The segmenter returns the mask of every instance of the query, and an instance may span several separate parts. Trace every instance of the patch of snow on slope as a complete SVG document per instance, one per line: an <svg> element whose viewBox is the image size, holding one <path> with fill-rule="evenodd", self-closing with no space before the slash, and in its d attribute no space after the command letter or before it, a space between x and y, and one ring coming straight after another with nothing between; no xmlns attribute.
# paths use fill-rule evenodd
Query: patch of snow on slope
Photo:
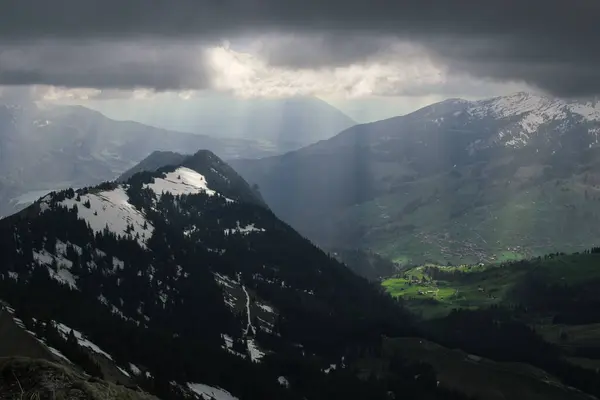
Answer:
<svg viewBox="0 0 600 400"><path fill-rule="evenodd" d="M141 369L135 365L131 363L129 363L129 368L132 373L137 376L141 375Z"/></svg>
<svg viewBox="0 0 600 400"><path fill-rule="evenodd" d="M51 346L45 345L44 342L40 341L40 343L44 344L49 351L54 355L70 363L71 364L73 364L70 360L59 351Z"/></svg>
<svg viewBox="0 0 600 400"><path fill-rule="evenodd" d="M222 339L224 340L225 346L228 350L229 349L233 348L233 341L232 337L226 334L221 334Z"/></svg>
<svg viewBox="0 0 600 400"><path fill-rule="evenodd" d="M239 284L227 276L218 273L214 273L216 283L222 286L232 289Z"/></svg>
<svg viewBox="0 0 600 400"><path fill-rule="evenodd" d="M257 306L263 310L270 313L274 313L274 309L271 307L267 305L261 303L257 303Z"/></svg>
<svg viewBox="0 0 600 400"><path fill-rule="evenodd" d="M45 127L51 124L51 121L47 120L34 120L33 123L34 126L38 128Z"/></svg>
<svg viewBox="0 0 600 400"><path fill-rule="evenodd" d="M136 209L133 205L129 203L129 197L121 185L112 191L105 191L92 194L81 195L81 201L76 201L76 198L70 199L65 199L61 204L69 208L73 208L77 204L78 214L79 218L83 219L88 222L91 228L96 232L102 232L105 228L117 235L124 236L129 235L126 233L128 225L133 225L133 231L129 234L133 237L139 234L138 242L144 249L146 246L146 242L151 236L154 229L143 213ZM90 209L83 205L89 200L90 204ZM145 224L147 229L143 229Z"/></svg>
<svg viewBox="0 0 600 400"><path fill-rule="evenodd" d="M330 364L330 367L324 370L323 372L327 374L332 370L336 370L337 369L337 365L335 364Z"/></svg>
<svg viewBox="0 0 600 400"><path fill-rule="evenodd" d="M79 345L87 348L98 354L100 354L112 361L112 357L101 349L96 345L84 337L82 333L63 324L58 322L54 322L61 335L66 340L71 331L73 331L74 335L77 340Z"/></svg>
<svg viewBox="0 0 600 400"><path fill-rule="evenodd" d="M51 352L55 356L66 361L71 364L73 364L69 359L58 350L48 345L42 340L38 338L34 332L27 330L22 320L18 319L20 318L12 317L16 325L18 326L30 335ZM15 310L7 306L5 307L9 313L13 314ZM13 311L11 312L7 309L9 308Z"/></svg>
<svg viewBox="0 0 600 400"><path fill-rule="evenodd" d="M13 321L14 321L16 325L23 329L27 329L26 328L22 320L16 317L13 317Z"/></svg>
<svg viewBox="0 0 600 400"><path fill-rule="evenodd" d="M131 378L131 375L126 371L120 367L118 366L116 366L119 371L124 375L129 378Z"/></svg>
<svg viewBox="0 0 600 400"><path fill-rule="evenodd" d="M561 100L553 99L521 92L511 95L473 102L473 107L467 111L472 115L481 117L486 116L491 116L497 118L504 118L533 112L542 116L547 120L559 118L564 118L566 115L564 109L566 103Z"/></svg>
<svg viewBox="0 0 600 400"><path fill-rule="evenodd" d="M588 102L584 104L580 103L573 103L568 106L570 111L583 117L584 120L589 121L600 121L600 102Z"/></svg>
<svg viewBox="0 0 600 400"><path fill-rule="evenodd" d="M51 278L65 285L69 286L73 289L78 289L75 277L70 272L73 262L61 256L56 257L45 250L39 251L41 252L33 251L33 259L40 265L44 264L46 266ZM56 261L57 271L52 268L53 262Z"/></svg>
<svg viewBox="0 0 600 400"><path fill-rule="evenodd" d="M265 232L265 228L256 228L253 223L243 227L240 226L239 221L237 221L237 227L232 229L225 229L224 232L227 236L228 235L236 233L241 233L242 235L246 235L252 232Z"/></svg>
<svg viewBox="0 0 600 400"><path fill-rule="evenodd" d="M112 260L113 266L113 271L122 270L123 270L125 265L124 262L113 256Z"/></svg>
<svg viewBox="0 0 600 400"><path fill-rule="evenodd" d="M521 92L512 95L497 97L490 99L473 102L473 106L468 111L471 115L480 116L492 116L498 118L504 118L523 114L527 114L528 121L521 121L523 128L530 132L542 123L553 120L566 118L568 112L579 115L586 121L600 121L600 102L596 101L578 102L580 101L566 101L559 99L535 95Z"/></svg>
<svg viewBox="0 0 600 400"><path fill-rule="evenodd" d="M48 265L53 263L54 257L49 253L45 250L40 251L42 252L33 251L33 256L34 260L38 262L38 264L46 264Z"/></svg>
<svg viewBox="0 0 600 400"><path fill-rule="evenodd" d="M250 357L253 362L259 362L264 355L265 353L260 350L257 345L254 339L248 339L247 341L248 349Z"/></svg>
<svg viewBox="0 0 600 400"><path fill-rule="evenodd" d="M54 271L49 265L47 268L51 278L65 285L69 286L73 289L78 289L77 284L75 278L69 270L63 268L59 268L58 271Z"/></svg>
<svg viewBox="0 0 600 400"><path fill-rule="evenodd" d="M163 193L168 192L174 195L174 196L186 194L197 194L203 192L210 196L216 195L215 191L208 188L206 178L201 174L191 169L183 167L179 167L175 171L165 174L165 178L155 178L154 183L144 185L144 188L149 188L159 196Z"/></svg>
<svg viewBox="0 0 600 400"><path fill-rule="evenodd" d="M282 386L283 386L287 388L289 387L289 381L283 376L279 376L278 379L278 383Z"/></svg>
<svg viewBox="0 0 600 400"><path fill-rule="evenodd" d="M187 383L188 388L197 394L202 398L206 400L212 399L219 400L238 400L238 399L225 390L217 387L212 387L207 385L195 383Z"/></svg>

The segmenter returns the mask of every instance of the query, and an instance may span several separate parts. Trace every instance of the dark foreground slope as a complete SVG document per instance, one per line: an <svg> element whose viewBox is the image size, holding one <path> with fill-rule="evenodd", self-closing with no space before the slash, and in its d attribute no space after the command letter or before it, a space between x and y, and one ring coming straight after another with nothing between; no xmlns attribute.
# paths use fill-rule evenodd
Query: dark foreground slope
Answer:
<svg viewBox="0 0 600 400"><path fill-rule="evenodd" d="M103 364L112 363L132 382L164 399L178 399L186 396L255 399L387 399L393 393L428 399L462 398L436 387L434 378L423 382L412 378L410 364L397 369L392 376L359 379L354 368L356 360L380 346L381 337L412 334L412 320L398 303L327 255L274 216L244 181L212 153L200 152L178 165L135 175L125 183L105 183L97 187L52 193L18 214L0 221L0 292L26 331L93 375L105 375Z"/></svg>
<svg viewBox="0 0 600 400"><path fill-rule="evenodd" d="M0 358L0 398L4 399L75 400L159 400L155 397L135 388L128 388L122 385L118 385L98 379L91 379L67 366L40 359L33 359L22 357Z"/></svg>

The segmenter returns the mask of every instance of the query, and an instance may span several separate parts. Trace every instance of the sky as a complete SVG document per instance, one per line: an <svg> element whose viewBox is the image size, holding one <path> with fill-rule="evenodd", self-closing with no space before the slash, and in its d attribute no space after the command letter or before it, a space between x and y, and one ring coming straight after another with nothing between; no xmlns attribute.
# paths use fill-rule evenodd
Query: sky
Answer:
<svg viewBox="0 0 600 400"><path fill-rule="evenodd" d="M481 98L525 90L566 98L596 97L600 90L600 3L596 0L219 0L155 0L20 0L0 2L0 95L6 101L33 99L48 101L75 101L129 99L134 102L169 92L184 100L202 93L217 92L244 98L267 97L317 96L338 107L357 120L367 120L390 114L397 115L448 97Z"/></svg>

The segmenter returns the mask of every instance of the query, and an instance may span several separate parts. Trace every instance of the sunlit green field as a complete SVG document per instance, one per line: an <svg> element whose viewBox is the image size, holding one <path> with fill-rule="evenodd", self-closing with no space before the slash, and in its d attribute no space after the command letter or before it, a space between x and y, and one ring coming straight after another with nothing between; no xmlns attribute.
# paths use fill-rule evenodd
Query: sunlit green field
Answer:
<svg viewBox="0 0 600 400"><path fill-rule="evenodd" d="M496 266L472 266L465 265L456 267L434 266L447 272L456 271L477 274L477 279L470 283L435 280L426 273L425 266L416 267L403 272L400 277L395 277L383 281L382 285L388 293L395 297L402 297L410 309L425 318L431 318L446 315L454 308L464 308L471 309L498 303L505 297L507 291L511 288L515 281L515 276L508 269L504 270Z"/></svg>
<svg viewBox="0 0 600 400"><path fill-rule="evenodd" d="M431 318L445 315L455 308L475 309L510 300L512 290L526 273L533 268L538 274L542 274L548 283L578 285L600 278L600 264L597 256L583 253L531 260L525 268L510 262L506 263L446 266L427 264L402 271L399 275L383 281L382 285L388 293L395 297L402 297L409 308L425 318ZM462 272L460 279L438 280L428 275L427 267L432 267L444 272ZM508 260L519 258L513 253L507 252L502 258Z"/></svg>

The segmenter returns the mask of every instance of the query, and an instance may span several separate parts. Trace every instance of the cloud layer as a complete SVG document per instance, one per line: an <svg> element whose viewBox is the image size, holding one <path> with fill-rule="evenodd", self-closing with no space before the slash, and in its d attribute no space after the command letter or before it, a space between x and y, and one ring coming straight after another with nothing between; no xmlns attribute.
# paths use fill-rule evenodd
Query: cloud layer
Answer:
<svg viewBox="0 0 600 400"><path fill-rule="evenodd" d="M0 45L0 83L16 85L45 84L70 87L92 87L102 89L129 89L141 87L149 87L159 90L175 90L206 87L208 81L203 55L205 50L202 46L184 43L112 42L85 42L44 40L39 42Z"/></svg>
<svg viewBox="0 0 600 400"><path fill-rule="evenodd" d="M460 0L326 0L179 0L175 2L164 0L149 2L145 0L21 0L3 2L0 6L0 84L43 83L73 87L129 88L147 87L159 90L211 87L213 60L205 58L202 51L228 38L235 42L239 37L266 38L253 54L268 67L280 71L321 71L326 68L332 75L340 68L378 68L402 62L405 50L399 43L411 43L422 51L422 55L448 76L470 75L482 80L521 81L561 96L586 96L600 94L600 2L593 0Z"/></svg>

